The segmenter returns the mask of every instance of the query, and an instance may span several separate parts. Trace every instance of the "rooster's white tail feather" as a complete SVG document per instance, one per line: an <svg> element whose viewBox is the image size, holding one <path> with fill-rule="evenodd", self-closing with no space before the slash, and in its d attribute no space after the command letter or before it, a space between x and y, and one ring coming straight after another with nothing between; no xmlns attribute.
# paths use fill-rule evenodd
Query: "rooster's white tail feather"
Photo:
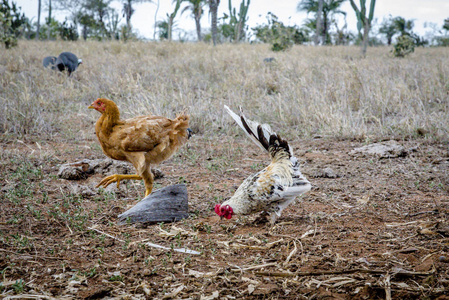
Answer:
<svg viewBox="0 0 449 300"><path fill-rule="evenodd" d="M272 131L271 127L267 124L260 124L254 121L247 119L243 113L241 106L240 109L240 116L235 113L225 104L224 107L230 115L235 121L243 130L250 139L259 147L263 150L268 151L268 144L264 145L263 140L270 141L270 135L276 135L276 133Z"/></svg>

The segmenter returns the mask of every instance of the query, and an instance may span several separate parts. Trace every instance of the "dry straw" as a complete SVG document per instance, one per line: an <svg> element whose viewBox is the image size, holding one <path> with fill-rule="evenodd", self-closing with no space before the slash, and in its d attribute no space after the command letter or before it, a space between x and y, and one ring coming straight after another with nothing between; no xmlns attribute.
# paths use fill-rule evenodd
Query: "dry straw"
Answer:
<svg viewBox="0 0 449 300"><path fill-rule="evenodd" d="M45 139L82 139L86 136L77 132L91 133L97 114L87 110L87 106L98 97L107 97L117 102L124 118L151 113L174 117L176 113L185 110L192 115L191 125L196 133L208 135L227 134L239 132L223 110L223 103L234 108L241 105L252 119L270 123L275 130L292 138L296 137L331 136L343 138L392 136L405 138L423 134L432 139L440 139L448 135L449 52L442 48L421 48L408 57L401 59L393 58L387 47L370 48L366 59L359 58L359 47L319 47L297 46L285 53L272 53L267 45L225 44L214 47L204 44L137 42L124 43L116 42L45 42L21 41L18 47L10 50L0 49L0 131L5 139L36 136ZM42 67L42 59L49 55L56 55L64 51L71 51L83 59L83 63L71 78ZM273 62L263 63L265 57L276 57Z"/></svg>

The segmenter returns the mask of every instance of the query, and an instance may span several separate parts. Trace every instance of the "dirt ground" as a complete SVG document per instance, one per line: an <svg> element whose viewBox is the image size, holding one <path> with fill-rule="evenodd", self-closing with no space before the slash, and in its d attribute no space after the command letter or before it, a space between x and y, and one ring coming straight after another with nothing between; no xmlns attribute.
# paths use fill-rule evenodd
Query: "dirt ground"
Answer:
<svg viewBox="0 0 449 300"><path fill-rule="evenodd" d="M47 142L10 142L2 144L0 167L1 202L0 219L0 298L69 299L329 299L449 299L449 144L423 140L398 141L406 150L405 154L391 158L380 158L374 155L349 153L355 148L366 145L366 141L329 139L325 138L292 142L297 156L303 163L302 171L313 184L312 190L286 209L275 226L256 221L257 215L220 221L213 211L214 205L231 196L242 180L268 163L268 156L240 136L211 139L194 136L183 150L158 167L166 176L157 180L156 188L184 182L189 192L189 218L176 223L146 225L117 225L117 215L125 211L143 197L144 187L141 182L124 182L118 190L114 187L99 191L94 187L104 175L96 174L81 180L71 181L57 178L60 164L86 159L104 158L95 139L74 144ZM181 248L193 250L201 254L189 254L172 250ZM167 247L163 249L148 246L147 242ZM89 192L79 193L84 187Z"/></svg>

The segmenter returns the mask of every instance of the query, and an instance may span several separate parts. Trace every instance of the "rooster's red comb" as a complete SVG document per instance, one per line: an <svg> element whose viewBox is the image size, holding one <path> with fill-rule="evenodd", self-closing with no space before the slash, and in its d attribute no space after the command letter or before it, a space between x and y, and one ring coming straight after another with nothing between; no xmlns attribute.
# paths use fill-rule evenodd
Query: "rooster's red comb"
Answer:
<svg viewBox="0 0 449 300"><path fill-rule="evenodd" d="M221 205L220 204L216 204L215 206L215 210L214 208L216 214L220 215L221 214L220 207L221 209Z"/></svg>

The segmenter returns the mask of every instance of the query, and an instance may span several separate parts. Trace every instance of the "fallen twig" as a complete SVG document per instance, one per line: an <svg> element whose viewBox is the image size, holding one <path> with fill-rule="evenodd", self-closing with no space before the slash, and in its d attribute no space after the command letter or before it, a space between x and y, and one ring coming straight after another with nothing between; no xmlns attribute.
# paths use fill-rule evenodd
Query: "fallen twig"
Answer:
<svg viewBox="0 0 449 300"><path fill-rule="evenodd" d="M30 254L30 257L37 259L37 258L50 259L60 260L64 260L67 258L53 257L38 255L34 255ZM4 249L0 249L0 251L2 251L10 253L17 254L18 256L22 255L23 257L23 254L16 252Z"/></svg>
<svg viewBox="0 0 449 300"><path fill-rule="evenodd" d="M125 242L125 241L118 238L107 233L101 231L95 228L91 227L86 227L89 229L97 232L109 237L119 241L121 242Z"/></svg>
<svg viewBox="0 0 449 300"><path fill-rule="evenodd" d="M241 268L239 267L235 269L231 269L232 272L239 272L251 270L259 269L271 266L275 266L278 264L274 263L268 263L266 264L254 266L243 268Z"/></svg>
<svg viewBox="0 0 449 300"><path fill-rule="evenodd" d="M412 222L400 223L395 222L391 223L385 223L385 226L388 227L396 227L412 225L418 223L418 221L410 221Z"/></svg>
<svg viewBox="0 0 449 300"><path fill-rule="evenodd" d="M277 244L282 242L285 240L281 239L270 243L268 243L262 246L254 246L246 245L238 243L232 243L231 246L235 248L242 249L261 250L267 250L271 248Z"/></svg>
<svg viewBox="0 0 449 300"><path fill-rule="evenodd" d="M173 249L168 247L156 244L149 242L145 243L145 245L152 247L161 249L166 250L172 250L178 252L192 254L198 255L201 254L200 252L184 248L173 248ZM87 228L90 229L100 233L117 240L122 242L125 243L125 241L106 233L94 228L90 227Z"/></svg>
<svg viewBox="0 0 449 300"><path fill-rule="evenodd" d="M200 252L184 248L171 248L164 246L156 244L149 242L145 243L145 245L152 247L161 249L166 250L172 250L178 252L190 254L193 254L198 255L202 253Z"/></svg>
<svg viewBox="0 0 449 300"><path fill-rule="evenodd" d="M411 217L417 216L423 214L438 214L439 212L439 210L437 209L433 209L435 210L427 211L419 212L411 214L409 213L405 215Z"/></svg>
<svg viewBox="0 0 449 300"><path fill-rule="evenodd" d="M429 272L415 272L400 270L393 271L387 270L381 270L359 269L351 269L349 270L323 271L307 272L262 272L264 271L255 272L256 275L272 276L279 277L284 277L307 276L317 276L324 275L347 274L358 273L377 274L383 274L390 273L394 275L405 276L426 276L431 275L437 270L433 269Z"/></svg>
<svg viewBox="0 0 449 300"><path fill-rule="evenodd" d="M385 278L384 282L385 286L385 288L386 300L390 300L392 299L391 296L391 290L390 275L388 274Z"/></svg>
<svg viewBox="0 0 449 300"><path fill-rule="evenodd" d="M4 300L11 299L57 299L49 296L43 295L25 294L20 294L22 295L5 296L7 297L3 298ZM64 299L69 299L69 297L68 297ZM63 299L65 298L60 298Z"/></svg>
<svg viewBox="0 0 449 300"><path fill-rule="evenodd" d="M297 251L297 248L295 240L293 240L294 246L294 248L290 253L283 264L284 266L285 267L288 263L293 255L295 255Z"/></svg>

